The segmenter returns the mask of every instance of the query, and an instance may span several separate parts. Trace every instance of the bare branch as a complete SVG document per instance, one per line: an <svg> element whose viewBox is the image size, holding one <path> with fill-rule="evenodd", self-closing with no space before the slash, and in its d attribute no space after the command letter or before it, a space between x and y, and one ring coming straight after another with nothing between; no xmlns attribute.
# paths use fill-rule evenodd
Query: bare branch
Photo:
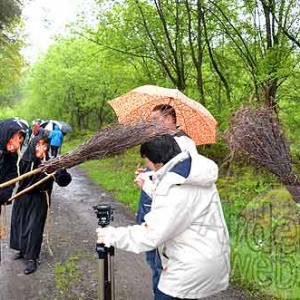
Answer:
<svg viewBox="0 0 300 300"><path fill-rule="evenodd" d="M143 58L147 58L157 62L159 62L157 59L151 56L139 54L128 51L127 51L110 46L106 45L107 44L102 43L97 39L92 39L91 37L87 36L82 33L78 32L75 33L79 35L82 37L83 37L88 40L98 45L103 47L103 48L111 50L124 54L135 57Z"/></svg>
<svg viewBox="0 0 300 300"><path fill-rule="evenodd" d="M149 38L153 47L154 47L155 51L159 58L159 60L157 60L163 67L168 76L175 85L178 85L178 80L172 75L171 70L170 70L166 61L158 47L149 29L148 24L147 24L145 15L142 8L141 7L138 0L134 0L137 5L141 15L143 22L144 27Z"/></svg>

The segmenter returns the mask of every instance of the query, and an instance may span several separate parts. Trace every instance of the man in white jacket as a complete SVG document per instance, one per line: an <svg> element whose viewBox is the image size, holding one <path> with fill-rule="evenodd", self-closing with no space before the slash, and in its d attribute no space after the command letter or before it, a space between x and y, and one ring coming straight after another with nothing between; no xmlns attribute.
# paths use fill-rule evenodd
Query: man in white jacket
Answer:
<svg viewBox="0 0 300 300"><path fill-rule="evenodd" d="M197 299L217 293L227 288L229 279L230 265L230 256L229 239L220 201L215 184L218 176L218 167L214 162L200 155L191 155L187 152L181 152L173 137L165 135L153 139L141 146L141 154L147 165L155 172L138 175L137 182L153 199L151 211L145 217L145 224L116 228L110 227L97 229L98 235L98 243L103 243L107 246L112 246L136 253L144 252L159 247L163 261L163 270L159 282L158 289L155 294L155 300L187 299Z"/></svg>
<svg viewBox="0 0 300 300"><path fill-rule="evenodd" d="M154 107L150 116L154 119L160 119L164 123L175 130L181 126L177 126L177 118L175 109L171 105L167 104L159 104ZM158 254L156 248L150 251L146 251L146 260L151 269L152 275L152 280L153 290L155 294L156 292L160 276L162 269L161 260ZM141 189L141 191L138 208L136 220L137 224L141 224L145 222L144 218L146 214L150 211L152 202L152 198L148 195ZM198 154L197 149L194 141L189 137L184 132L179 130L174 137L182 152L183 151L187 151L192 154ZM150 169L139 169L136 173L147 171Z"/></svg>

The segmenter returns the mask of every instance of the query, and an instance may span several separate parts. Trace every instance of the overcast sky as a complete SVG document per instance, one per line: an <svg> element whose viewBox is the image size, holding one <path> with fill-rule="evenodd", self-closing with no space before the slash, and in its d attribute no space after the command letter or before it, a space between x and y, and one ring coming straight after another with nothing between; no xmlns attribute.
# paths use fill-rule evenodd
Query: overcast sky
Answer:
<svg viewBox="0 0 300 300"><path fill-rule="evenodd" d="M58 34L65 34L66 30L65 26L71 22L75 22L79 13L84 12L87 18L91 23L95 18L92 12L95 7L95 3L94 0L32 0L23 7L23 16L25 27L26 42L27 46L22 51L26 59L30 62L36 61L40 54L45 53L49 46L53 41L53 37Z"/></svg>

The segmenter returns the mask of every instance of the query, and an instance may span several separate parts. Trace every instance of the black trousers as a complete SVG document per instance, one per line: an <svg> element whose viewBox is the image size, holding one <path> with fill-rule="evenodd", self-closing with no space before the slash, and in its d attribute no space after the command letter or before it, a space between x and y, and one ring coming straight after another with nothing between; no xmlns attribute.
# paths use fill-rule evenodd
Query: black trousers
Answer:
<svg viewBox="0 0 300 300"><path fill-rule="evenodd" d="M57 157L59 148L59 146L52 146L51 144L51 154L53 157Z"/></svg>

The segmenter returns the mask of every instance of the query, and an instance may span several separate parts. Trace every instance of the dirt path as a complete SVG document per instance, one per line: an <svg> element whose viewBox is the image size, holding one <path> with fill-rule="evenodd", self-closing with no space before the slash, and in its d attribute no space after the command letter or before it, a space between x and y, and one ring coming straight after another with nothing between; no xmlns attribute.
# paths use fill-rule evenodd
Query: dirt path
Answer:
<svg viewBox="0 0 300 300"><path fill-rule="evenodd" d="M67 188L55 188L52 199L50 235L50 247L55 255L51 256L45 242L41 254L41 265L36 273L29 275L23 275L24 261L12 261L13 251L9 249L7 240L2 244L3 261L0 268L0 300L55 299L97 299L97 273L98 259L94 251L96 237L95 230L97 226L97 219L91 206L100 203L112 204L115 209L115 221L111 224L115 226L133 224L135 219L133 213L122 204L117 202L105 192L93 184L80 169L72 169L73 181ZM116 300L152 300L150 271L144 259L144 255L136 255L122 251L117 251L115 259ZM251 299L244 296L243 292L235 289L230 289L218 295L205 300L246 299Z"/></svg>

